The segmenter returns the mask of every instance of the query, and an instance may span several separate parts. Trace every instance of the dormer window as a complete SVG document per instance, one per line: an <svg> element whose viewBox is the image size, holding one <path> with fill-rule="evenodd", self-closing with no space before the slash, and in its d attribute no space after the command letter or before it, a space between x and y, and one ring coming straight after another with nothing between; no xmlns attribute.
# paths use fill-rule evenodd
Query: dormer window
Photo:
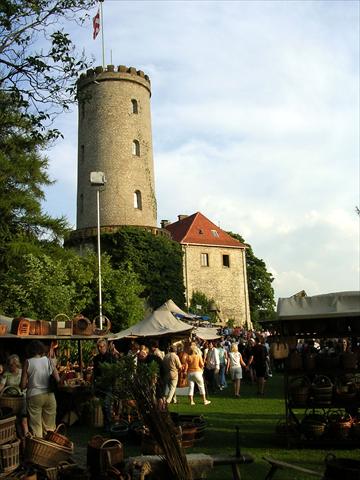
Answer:
<svg viewBox="0 0 360 480"><path fill-rule="evenodd" d="M140 145L138 140L133 140L132 147L132 154L136 156L140 156Z"/></svg>
<svg viewBox="0 0 360 480"><path fill-rule="evenodd" d="M138 103L136 99L132 99L131 101L132 105L132 113L134 114L138 114Z"/></svg>
<svg viewBox="0 0 360 480"><path fill-rule="evenodd" d="M213 237L218 238L219 236L218 232L215 230L211 230L211 233Z"/></svg>

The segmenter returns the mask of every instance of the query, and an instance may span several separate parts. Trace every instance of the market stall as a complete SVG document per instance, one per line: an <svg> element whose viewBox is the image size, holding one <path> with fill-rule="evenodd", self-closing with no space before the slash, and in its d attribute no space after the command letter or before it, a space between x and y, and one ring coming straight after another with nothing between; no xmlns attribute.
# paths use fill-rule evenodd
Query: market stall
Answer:
<svg viewBox="0 0 360 480"><path fill-rule="evenodd" d="M339 292L309 297L305 295L278 299L278 318L282 335L286 337L291 336L296 339L286 363L284 375L284 386L287 444L304 442L308 445L323 447L350 446L360 446L360 292L355 292ZM297 342L301 342L299 350Z"/></svg>

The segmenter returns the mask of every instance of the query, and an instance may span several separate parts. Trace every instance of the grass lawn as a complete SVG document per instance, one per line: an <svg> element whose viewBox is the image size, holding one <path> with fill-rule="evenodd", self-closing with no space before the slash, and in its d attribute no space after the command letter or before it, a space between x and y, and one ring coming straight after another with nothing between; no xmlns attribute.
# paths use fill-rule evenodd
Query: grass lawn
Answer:
<svg viewBox="0 0 360 480"><path fill-rule="evenodd" d="M253 464L241 466L242 480L263 480L270 468L267 462L261 460L264 455L272 456L277 459L322 472L324 472L324 458L329 451L317 449L288 449L283 440L276 435L275 428L279 420L284 414L283 385L283 379L281 375L275 375L268 382L266 396L258 398L254 387L243 382L241 388L241 398L233 398L232 384L224 391L210 397L212 403L205 407L200 401L200 396L195 396L196 406L190 406L186 397L178 397L179 403L171 406L171 411L183 414L191 413L198 414L203 414L207 421L207 428L204 440L192 449L187 449L188 454L201 452L209 454L235 455L235 426L239 426L241 451L252 455L256 459ZM98 430L76 425L70 429L69 435L76 445L84 446L93 434L99 433ZM278 480L304 480L316 477L297 473L291 470L278 470L274 478ZM231 467L225 467L216 467L209 476L209 480L232 480ZM360 459L360 449L344 450L331 450L338 457L344 457L356 459ZM125 456L136 455L140 453L139 447L129 444L124 440Z"/></svg>

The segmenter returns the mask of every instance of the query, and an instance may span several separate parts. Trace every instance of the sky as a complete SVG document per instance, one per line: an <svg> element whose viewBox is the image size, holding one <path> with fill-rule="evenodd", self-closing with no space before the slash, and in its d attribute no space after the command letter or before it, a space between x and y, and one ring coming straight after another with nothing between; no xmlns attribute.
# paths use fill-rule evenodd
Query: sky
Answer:
<svg viewBox="0 0 360 480"><path fill-rule="evenodd" d="M150 76L152 87L151 104L156 193L158 206L158 224L163 218L175 222L178 214L190 214L199 211L224 230L239 233L252 247L255 255L263 260L274 277L275 298L290 296L303 289L309 295L360 289L360 219L355 210L360 204L359 157L359 1L340 1L132 1L106 0L103 4L106 64L134 66ZM57 183L46 191L45 210L54 216L65 215L75 228L76 221L77 145L77 108L57 118L57 126L65 136L49 151L50 175ZM94 58L94 65L101 65L101 34L94 42L90 20L82 27L74 24L66 25L78 47Z"/></svg>

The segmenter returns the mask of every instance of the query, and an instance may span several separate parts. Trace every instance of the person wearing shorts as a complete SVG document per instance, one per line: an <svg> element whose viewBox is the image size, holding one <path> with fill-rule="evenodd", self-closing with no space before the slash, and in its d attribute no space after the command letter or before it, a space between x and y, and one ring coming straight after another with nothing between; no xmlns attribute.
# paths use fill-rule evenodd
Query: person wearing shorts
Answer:
<svg viewBox="0 0 360 480"><path fill-rule="evenodd" d="M227 372L230 370L231 377L233 381L234 387L234 393L235 397L240 397L240 388L242 376L242 367L246 368L246 364L243 360L241 353L238 350L238 345L234 342L231 347L231 350L228 356Z"/></svg>

